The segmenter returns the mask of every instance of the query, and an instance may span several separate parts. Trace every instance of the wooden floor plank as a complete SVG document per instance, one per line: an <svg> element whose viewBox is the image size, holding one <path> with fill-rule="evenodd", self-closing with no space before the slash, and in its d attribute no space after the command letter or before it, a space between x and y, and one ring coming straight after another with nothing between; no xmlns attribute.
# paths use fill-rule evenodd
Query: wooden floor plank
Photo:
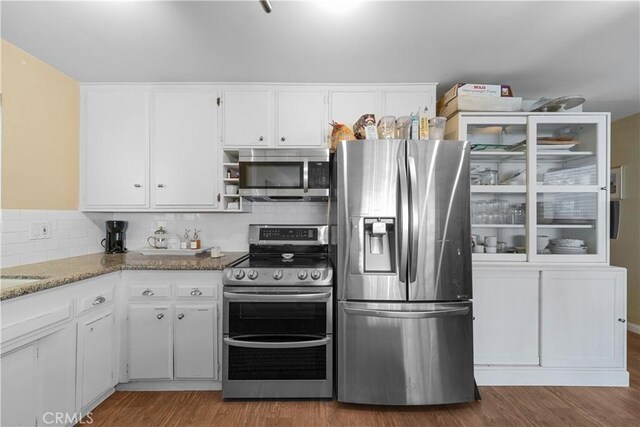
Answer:
<svg viewBox="0 0 640 427"><path fill-rule="evenodd" d="M220 392L202 391L176 392L116 392L92 412L93 426L161 427L239 426L262 427L368 426L395 427L432 425L439 426L624 426L640 427L640 335L628 333L628 367L630 378L630 388L596 387L481 387L482 401L465 404L422 407L390 407L346 404L333 401L223 401Z"/></svg>

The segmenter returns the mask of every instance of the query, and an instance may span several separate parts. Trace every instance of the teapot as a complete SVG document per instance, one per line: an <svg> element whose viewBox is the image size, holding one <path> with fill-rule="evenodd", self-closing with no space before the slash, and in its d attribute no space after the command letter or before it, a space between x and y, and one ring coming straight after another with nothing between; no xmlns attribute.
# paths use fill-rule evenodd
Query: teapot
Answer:
<svg viewBox="0 0 640 427"><path fill-rule="evenodd" d="M163 226L160 226L158 230L155 231L153 236L150 236L147 240L150 246L156 249L167 249L167 233Z"/></svg>

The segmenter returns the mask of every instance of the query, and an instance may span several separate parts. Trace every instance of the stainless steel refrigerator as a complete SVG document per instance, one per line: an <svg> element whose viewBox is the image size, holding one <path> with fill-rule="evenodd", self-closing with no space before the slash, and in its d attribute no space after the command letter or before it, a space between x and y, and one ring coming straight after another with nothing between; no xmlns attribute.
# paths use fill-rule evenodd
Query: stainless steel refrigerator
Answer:
<svg viewBox="0 0 640 427"><path fill-rule="evenodd" d="M439 404L470 401L476 398L473 367L471 259L469 204L469 143L460 141L360 140L341 142L335 155L332 201L332 217L337 294L338 376L338 401L355 403L402 405Z"/></svg>

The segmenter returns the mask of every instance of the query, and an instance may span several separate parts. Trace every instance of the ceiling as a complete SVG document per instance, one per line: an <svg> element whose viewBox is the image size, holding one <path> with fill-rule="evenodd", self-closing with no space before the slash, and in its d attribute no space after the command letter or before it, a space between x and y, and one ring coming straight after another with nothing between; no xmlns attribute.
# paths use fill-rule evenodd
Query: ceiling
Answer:
<svg viewBox="0 0 640 427"><path fill-rule="evenodd" d="M439 82L439 94L456 82L510 84L516 96L533 97L579 94L587 98L585 111L611 111L616 119L640 111L640 2L535 2L379 1L361 2L349 10L338 11L321 5L322 0L289 2L273 1L273 13L265 14L257 1L158 2L110 1L103 2L5 1L1 3L2 37L81 82L271 82L348 83Z"/></svg>

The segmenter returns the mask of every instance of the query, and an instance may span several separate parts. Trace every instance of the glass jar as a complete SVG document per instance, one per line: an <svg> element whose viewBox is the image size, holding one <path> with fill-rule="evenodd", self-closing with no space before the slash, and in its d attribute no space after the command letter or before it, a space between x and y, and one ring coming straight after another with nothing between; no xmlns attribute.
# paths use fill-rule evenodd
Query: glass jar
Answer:
<svg viewBox="0 0 640 427"><path fill-rule="evenodd" d="M497 185L498 181L498 171L487 168L488 169L486 169L480 173L482 182L482 185Z"/></svg>

